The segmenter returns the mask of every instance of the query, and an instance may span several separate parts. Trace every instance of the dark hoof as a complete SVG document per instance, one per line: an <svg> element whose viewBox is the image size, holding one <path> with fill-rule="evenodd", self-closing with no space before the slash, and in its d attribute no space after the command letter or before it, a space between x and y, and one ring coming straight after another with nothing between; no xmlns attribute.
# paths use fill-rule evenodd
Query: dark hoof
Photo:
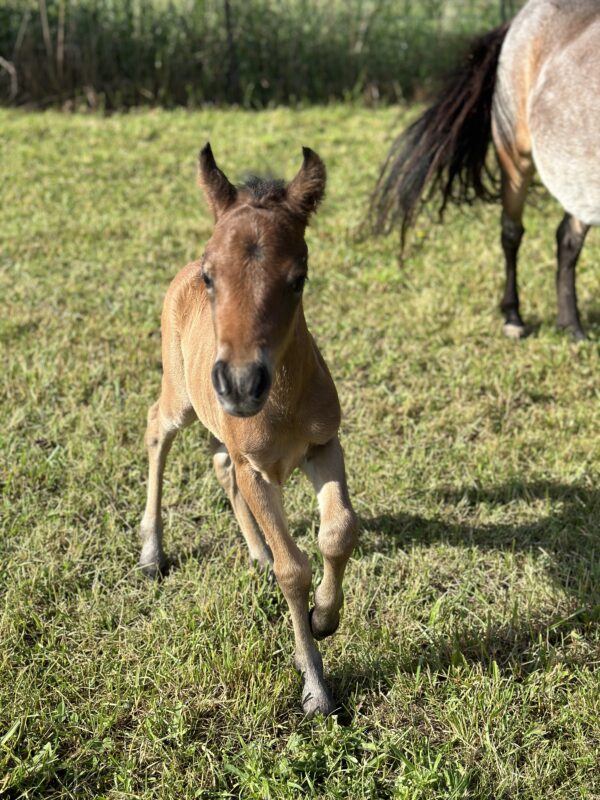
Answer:
<svg viewBox="0 0 600 800"><path fill-rule="evenodd" d="M308 682L304 684L303 691L302 704L303 710L307 718L311 719L318 715L329 716L340 710L340 708L335 702L332 695L323 685L311 687Z"/></svg>
<svg viewBox="0 0 600 800"><path fill-rule="evenodd" d="M582 328L570 328L569 332L573 340L577 342L582 342L590 340Z"/></svg>
<svg viewBox="0 0 600 800"><path fill-rule="evenodd" d="M315 608L314 606L309 612L309 620L311 629L313 636L316 640L321 640L334 634L338 630L340 619L339 612L338 612L336 621L333 625L330 623L325 625L324 621L320 620Z"/></svg>
<svg viewBox="0 0 600 800"><path fill-rule="evenodd" d="M568 333L573 340L577 342L584 341L588 341L588 337L578 321L577 322L565 323L558 322L557 326L559 330Z"/></svg>
<svg viewBox="0 0 600 800"><path fill-rule="evenodd" d="M159 580L163 578L168 574L170 565L166 557L162 557L158 562L140 563L139 564L141 571L147 578L154 580Z"/></svg>

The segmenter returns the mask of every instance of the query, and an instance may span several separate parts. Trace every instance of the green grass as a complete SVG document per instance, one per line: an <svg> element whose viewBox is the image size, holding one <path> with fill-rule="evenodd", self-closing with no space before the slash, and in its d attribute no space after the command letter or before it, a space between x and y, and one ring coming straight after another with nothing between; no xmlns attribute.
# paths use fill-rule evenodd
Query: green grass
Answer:
<svg viewBox="0 0 600 800"><path fill-rule="evenodd" d="M524 314L536 333L519 344L503 339L497 307L502 280L497 207L451 214L445 227L419 226L408 264L398 270L395 240L356 243L353 234L396 119L395 112L338 107L303 111L171 113L147 112L109 118L0 112L2 133L0 255L1 337L0 740L0 796L54 798L450 798L599 798L600 681L599 438L600 241L592 231L578 275L582 315L596 341L578 347L555 331L553 232L562 211L542 194L528 210L521 271ZM346 577L346 606L339 633L322 645L327 674L346 710L345 719L309 722L302 718L289 617L280 593L250 569L241 536L211 470L206 435L198 425L177 438L166 472L164 527L174 570L160 586L148 582L135 570L146 470L142 441L147 406L157 397L160 376L158 326L162 297L172 274L200 253L212 226L194 181L195 153L209 136L218 160L233 178L251 169L294 175L303 143L316 148L329 167L329 195L309 233L311 275L305 311L337 382L344 411L342 434L353 501L361 519L360 544ZM317 504L302 477L293 477L285 494L291 529L317 565Z"/></svg>

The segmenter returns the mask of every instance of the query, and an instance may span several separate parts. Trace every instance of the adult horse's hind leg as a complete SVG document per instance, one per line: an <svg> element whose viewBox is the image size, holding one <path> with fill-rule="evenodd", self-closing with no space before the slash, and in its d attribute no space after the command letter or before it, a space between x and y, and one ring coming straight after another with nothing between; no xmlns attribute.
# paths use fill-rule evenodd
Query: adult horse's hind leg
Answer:
<svg viewBox="0 0 600 800"><path fill-rule="evenodd" d="M162 545L161 499L164 468L169 450L178 430L196 419L195 413L190 406L173 413L164 402L164 392L160 399L149 409L145 442L148 454L149 468L146 506L141 525L142 548L139 560L139 564L145 574L153 578L158 577L166 572L168 564Z"/></svg>
<svg viewBox="0 0 600 800"><path fill-rule="evenodd" d="M339 441L337 436L325 445L311 449L303 467L317 494L321 518L318 541L324 562L323 578L315 592L315 604L310 613L311 630L316 639L321 639L334 633L338 627L343 598L342 584L345 567L355 545L357 536L357 520L351 504L347 488L343 452Z"/></svg>
<svg viewBox="0 0 600 800"><path fill-rule="evenodd" d="M523 160L517 165L512 157L504 150L498 149L498 156L502 171L502 196L501 241L505 259L506 279L504 294L500 307L504 316L503 333L510 338L522 338L526 331L520 312L517 279L517 260L518 252L524 232L522 221L524 207L527 193L533 172L533 166L529 160Z"/></svg>
<svg viewBox="0 0 600 800"><path fill-rule="evenodd" d="M581 222L573 216L566 213L556 232L558 266L556 279L558 306L558 326L571 332L576 340L583 340L587 338L580 321L577 303L575 273L577 264L589 227Z"/></svg>
<svg viewBox="0 0 600 800"><path fill-rule="evenodd" d="M271 569L273 560L271 552L246 502L239 491L236 478L235 470L228 452L225 446L213 436L211 436L211 448L213 455L213 463L217 477L230 501L239 525L247 544L251 560L255 562L261 567L267 569Z"/></svg>

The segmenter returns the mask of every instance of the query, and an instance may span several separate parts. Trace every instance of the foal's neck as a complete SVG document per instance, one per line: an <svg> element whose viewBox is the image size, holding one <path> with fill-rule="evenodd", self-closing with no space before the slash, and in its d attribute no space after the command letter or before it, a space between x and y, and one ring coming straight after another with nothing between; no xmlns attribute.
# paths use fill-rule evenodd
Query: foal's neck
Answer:
<svg viewBox="0 0 600 800"><path fill-rule="evenodd" d="M315 371L317 362L313 341L307 326L302 305L298 310L298 314L284 352L275 371L273 388L278 404L286 405L291 404L298 400Z"/></svg>

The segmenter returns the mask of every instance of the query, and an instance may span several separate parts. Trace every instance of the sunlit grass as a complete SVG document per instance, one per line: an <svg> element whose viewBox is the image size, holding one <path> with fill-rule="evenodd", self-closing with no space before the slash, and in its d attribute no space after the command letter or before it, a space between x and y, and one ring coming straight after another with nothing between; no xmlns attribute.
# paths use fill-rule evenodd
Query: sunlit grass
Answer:
<svg viewBox="0 0 600 800"><path fill-rule="evenodd" d="M1 112L0 338L4 354L1 382L0 791L11 797L136 798L232 797L263 798L598 798L600 565L598 560L599 468L599 243L592 231L581 261L579 291L583 319L596 341L579 347L555 331L553 230L562 211L542 194L528 211L521 272L523 311L536 333L520 344L503 340L497 307L502 281L497 207L452 214L443 228L419 224L406 267L398 270L395 240L357 242L354 235L397 114L341 107L303 111L170 113L150 112L109 118ZM309 232L311 281L306 292L306 315L338 385L345 416L342 429L351 493L361 520L361 542L346 575L346 610L338 635L322 644L327 674L346 710L343 721L303 721L289 616L279 593L249 567L241 536L211 470L205 434L198 425L177 439L166 471L165 534L174 569L161 585L150 584L135 570L146 466L142 443L147 406L157 397L160 375L158 330L161 301L172 274L201 253L212 223L195 185L195 153L209 137L219 162L233 179L251 170L292 176L301 163L301 144L316 148L329 166L329 195ZM319 570L316 544L317 508L306 481L292 478L285 497L291 528Z"/></svg>

